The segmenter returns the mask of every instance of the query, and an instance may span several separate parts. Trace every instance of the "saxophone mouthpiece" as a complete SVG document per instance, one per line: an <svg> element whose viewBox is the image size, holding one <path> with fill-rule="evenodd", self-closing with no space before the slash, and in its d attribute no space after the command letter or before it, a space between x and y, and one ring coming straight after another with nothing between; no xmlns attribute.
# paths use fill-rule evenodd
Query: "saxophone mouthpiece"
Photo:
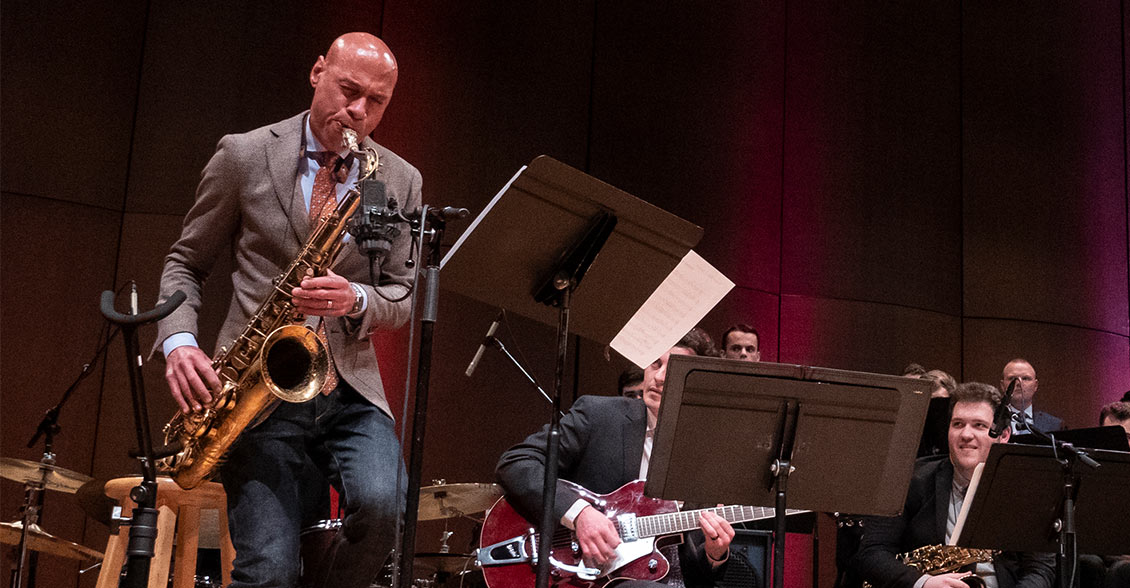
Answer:
<svg viewBox="0 0 1130 588"><path fill-rule="evenodd" d="M350 150L350 152L356 153L360 150L358 142L358 136L356 131L350 128L342 126L342 146Z"/></svg>

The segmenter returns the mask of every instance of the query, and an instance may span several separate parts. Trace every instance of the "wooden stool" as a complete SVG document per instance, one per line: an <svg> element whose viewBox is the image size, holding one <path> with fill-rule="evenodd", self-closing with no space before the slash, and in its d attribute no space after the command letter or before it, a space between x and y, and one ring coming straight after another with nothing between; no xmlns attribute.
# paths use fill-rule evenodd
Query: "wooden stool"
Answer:
<svg viewBox="0 0 1130 588"><path fill-rule="evenodd" d="M191 490L181 489L170 477L157 478L157 535L147 588L167 588L170 565L173 560L174 530L176 535L175 569L173 579L173 588L193 588L195 582L197 555L200 532L200 509L217 509L219 513L219 530L223 586L227 586L231 581L232 564L235 554L228 530L225 493L221 484L208 481ZM119 584L121 569L126 560L129 527L124 525L118 534L110 536L96 588L116 588ZM115 478L106 483L105 492L108 497L116 499L122 507L122 517L129 518L136 505L129 496L130 490L141 482L142 477Z"/></svg>

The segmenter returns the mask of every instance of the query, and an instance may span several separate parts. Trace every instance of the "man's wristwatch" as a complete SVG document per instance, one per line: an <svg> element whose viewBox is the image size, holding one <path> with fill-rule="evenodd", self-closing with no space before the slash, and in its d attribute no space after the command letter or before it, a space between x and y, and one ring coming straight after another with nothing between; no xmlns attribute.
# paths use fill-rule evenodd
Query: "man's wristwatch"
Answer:
<svg viewBox="0 0 1130 588"><path fill-rule="evenodd" d="M353 305L348 314L349 315L355 315L361 312L364 305L365 297L361 286L358 284L350 282L350 286L354 293L354 300Z"/></svg>

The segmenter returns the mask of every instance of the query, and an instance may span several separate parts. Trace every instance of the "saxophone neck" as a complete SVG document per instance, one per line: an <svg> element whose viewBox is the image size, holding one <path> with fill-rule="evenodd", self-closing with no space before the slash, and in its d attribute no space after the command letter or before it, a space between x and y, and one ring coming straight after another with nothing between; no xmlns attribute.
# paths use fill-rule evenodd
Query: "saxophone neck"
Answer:
<svg viewBox="0 0 1130 588"><path fill-rule="evenodd" d="M342 139L343 147L349 150L353 155L357 156L360 162L360 167L357 182L359 183L374 174L379 166L379 158L374 148L367 146L362 146L360 140L356 131L347 127L343 127L342 132Z"/></svg>

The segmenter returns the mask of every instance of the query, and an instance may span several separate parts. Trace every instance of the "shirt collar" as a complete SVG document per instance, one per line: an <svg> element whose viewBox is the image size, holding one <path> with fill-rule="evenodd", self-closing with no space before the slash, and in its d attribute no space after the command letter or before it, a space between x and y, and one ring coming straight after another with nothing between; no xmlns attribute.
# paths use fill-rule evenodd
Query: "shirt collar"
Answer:
<svg viewBox="0 0 1130 588"><path fill-rule="evenodd" d="M647 432L654 432L657 425L657 416L652 414L653 413L649 410L646 411L647 417Z"/></svg>
<svg viewBox="0 0 1130 588"><path fill-rule="evenodd" d="M309 123L309 113L304 123L304 149L303 153L314 153L327 150L317 139L313 133ZM334 152L343 157L346 157L346 149L340 148Z"/></svg>

